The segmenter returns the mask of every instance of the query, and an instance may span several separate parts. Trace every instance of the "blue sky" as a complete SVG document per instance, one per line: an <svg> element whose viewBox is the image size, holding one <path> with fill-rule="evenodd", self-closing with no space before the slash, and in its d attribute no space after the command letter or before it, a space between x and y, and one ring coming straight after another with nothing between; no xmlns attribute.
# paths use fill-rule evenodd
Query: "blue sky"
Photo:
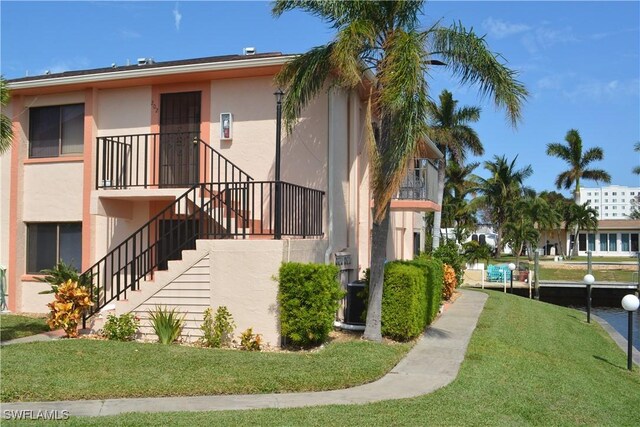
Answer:
<svg viewBox="0 0 640 427"><path fill-rule="evenodd" d="M476 160L484 160L496 155L517 156L519 165L532 164L535 174L526 183L539 191L553 189L555 176L565 168L564 162L545 156L545 145L550 142L562 142L568 129L578 128L586 148L597 145L605 150L605 159L599 166L609 171L615 184L639 186L640 178L630 172L640 161L640 153L633 152L633 144L640 139L640 2L476 2L436 1L427 3L423 20L425 27L438 20L447 25L457 20L486 37L491 49L503 55L511 67L518 70L531 95L524 109L523 121L516 130L509 126L502 111L496 111L490 100L478 98L475 88L461 87L442 70L437 70L430 76L431 94L434 98L446 87L462 105L480 105L483 109L481 120L475 126L485 146L486 155ZM1 1L1 71L5 78L90 68L135 62L138 57L151 57L159 61L238 53L246 46L255 46L258 52L298 53L330 40L334 31L313 16L291 11L278 19L272 18L268 2L21 2ZM582 185L596 185L586 180Z"/></svg>

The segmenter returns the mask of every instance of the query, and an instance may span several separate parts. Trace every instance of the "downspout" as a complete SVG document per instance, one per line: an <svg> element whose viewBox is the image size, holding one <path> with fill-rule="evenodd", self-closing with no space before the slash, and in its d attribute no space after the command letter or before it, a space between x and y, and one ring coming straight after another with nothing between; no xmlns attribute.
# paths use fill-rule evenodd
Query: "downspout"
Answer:
<svg viewBox="0 0 640 427"><path fill-rule="evenodd" d="M333 204L335 185L334 162L333 163L334 147L334 121L332 116L333 112L332 104L333 100L333 89L329 89L327 93L328 107L328 111L327 115L328 119L328 132L327 155L327 208L328 218L327 229L328 245L325 254L325 264L329 264L331 260L331 254L334 250L333 230L334 226L334 213Z"/></svg>

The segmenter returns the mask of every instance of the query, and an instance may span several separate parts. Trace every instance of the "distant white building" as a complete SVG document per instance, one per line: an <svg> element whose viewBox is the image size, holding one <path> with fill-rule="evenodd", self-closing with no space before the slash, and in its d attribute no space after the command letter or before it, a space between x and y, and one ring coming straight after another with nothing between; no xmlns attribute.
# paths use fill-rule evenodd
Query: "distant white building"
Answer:
<svg viewBox="0 0 640 427"><path fill-rule="evenodd" d="M630 187L624 186L613 185L604 187L584 187L580 189L580 203L588 202L591 206L595 208L600 219L627 219L632 207L632 200L640 194L640 187Z"/></svg>

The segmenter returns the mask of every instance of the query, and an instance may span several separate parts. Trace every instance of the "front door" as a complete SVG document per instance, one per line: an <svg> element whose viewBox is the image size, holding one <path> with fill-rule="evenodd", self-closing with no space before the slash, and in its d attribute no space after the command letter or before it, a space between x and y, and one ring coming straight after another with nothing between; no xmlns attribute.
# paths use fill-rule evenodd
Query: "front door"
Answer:
<svg viewBox="0 0 640 427"><path fill-rule="evenodd" d="M187 187L199 183L199 136L201 117L201 92L184 92L182 93L173 93L161 94L160 121L160 187Z"/></svg>

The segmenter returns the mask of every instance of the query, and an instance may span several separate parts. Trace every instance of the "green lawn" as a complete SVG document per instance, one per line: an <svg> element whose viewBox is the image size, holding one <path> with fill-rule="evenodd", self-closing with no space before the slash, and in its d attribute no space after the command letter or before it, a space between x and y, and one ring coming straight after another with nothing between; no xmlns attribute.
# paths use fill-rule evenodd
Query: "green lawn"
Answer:
<svg viewBox="0 0 640 427"><path fill-rule="evenodd" d="M0 341L5 341L37 334L48 331L50 330L43 318L38 318L8 314L2 314L0 317Z"/></svg>
<svg viewBox="0 0 640 427"><path fill-rule="evenodd" d="M586 267L584 269L570 269L558 268L540 267L540 280L556 280L577 281L582 282L584 276L587 272ZM636 282L636 275L633 275L634 271L624 270L600 270L593 268L593 274L597 281Z"/></svg>
<svg viewBox="0 0 640 427"><path fill-rule="evenodd" d="M587 324L584 315L578 311L490 291L490 296L470 344L467 355L457 379L450 385L432 394L417 398L363 405L335 406L295 409L185 413L129 414L109 417L72 419L69 424L105 426L128 425L289 425L362 425L453 425L457 426L584 425L640 426L640 373L626 371L626 357L597 323Z"/></svg>
<svg viewBox="0 0 640 427"><path fill-rule="evenodd" d="M407 344L378 344L361 341L342 342L328 345L319 351L282 353L266 352L248 352L145 343L84 340L79 339L12 345L0 349L2 384L0 401L95 399L122 397L196 395L211 394L236 394L325 390L347 387L372 381L384 375L404 356L411 346Z"/></svg>

